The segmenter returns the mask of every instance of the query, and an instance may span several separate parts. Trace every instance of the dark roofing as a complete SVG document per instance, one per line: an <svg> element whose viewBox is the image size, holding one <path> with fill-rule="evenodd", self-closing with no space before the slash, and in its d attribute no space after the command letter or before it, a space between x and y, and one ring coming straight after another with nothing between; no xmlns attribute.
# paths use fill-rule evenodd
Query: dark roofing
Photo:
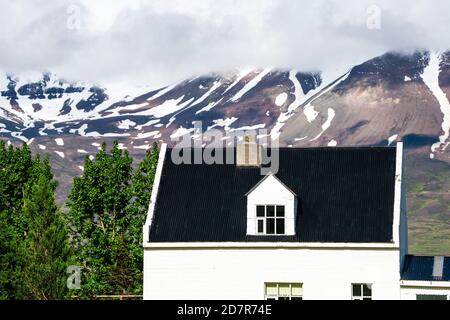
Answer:
<svg viewBox="0 0 450 320"><path fill-rule="evenodd" d="M404 263L401 278L403 280L429 281L438 281L438 279L433 279L433 272L434 256L418 256L406 255ZM444 257L443 273L441 281L450 281L450 257Z"/></svg>
<svg viewBox="0 0 450 320"><path fill-rule="evenodd" d="M171 159L171 149L167 149L155 209L154 216L149 235L149 242L247 242L251 241L318 242L348 242L363 243L392 242L393 211L395 180L396 149L392 147L366 147L342 148L279 148L279 169L276 175L282 182L298 195L298 205L295 236L246 236L247 210L245 194L262 179L259 168L244 168L229 164L210 165L204 164L187 164L175 165Z"/></svg>

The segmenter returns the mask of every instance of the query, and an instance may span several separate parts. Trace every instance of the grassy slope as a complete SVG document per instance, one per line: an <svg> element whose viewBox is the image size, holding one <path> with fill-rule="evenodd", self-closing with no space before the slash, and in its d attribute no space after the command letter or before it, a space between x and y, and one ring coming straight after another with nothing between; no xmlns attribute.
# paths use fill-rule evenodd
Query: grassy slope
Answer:
<svg viewBox="0 0 450 320"><path fill-rule="evenodd" d="M434 255L450 255L450 165L437 161L431 161L421 156L407 155L405 160L406 164L405 168L408 212L409 242L409 252L413 254Z"/></svg>

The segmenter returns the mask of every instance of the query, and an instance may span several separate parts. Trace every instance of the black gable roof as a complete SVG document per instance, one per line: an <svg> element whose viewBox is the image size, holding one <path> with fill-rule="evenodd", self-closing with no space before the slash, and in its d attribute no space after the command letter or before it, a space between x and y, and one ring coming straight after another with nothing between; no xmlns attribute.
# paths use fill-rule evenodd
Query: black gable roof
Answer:
<svg viewBox="0 0 450 320"><path fill-rule="evenodd" d="M433 277L434 256L420 256L406 255L404 263L401 278L403 280L428 281L437 281ZM444 257L444 261L442 279L438 279L441 281L450 281L450 257Z"/></svg>
<svg viewBox="0 0 450 320"><path fill-rule="evenodd" d="M187 164L175 165L171 159L171 149L167 149L156 202L154 216L149 235L149 242L240 242L263 241L306 242L346 242L363 243L392 242L393 211L395 180L396 148L369 147L347 148L279 148L279 171L275 174L285 185L298 195L298 206L296 232L295 236L246 236L247 214L247 206L245 194L262 179L259 168L244 168L229 164L210 165L204 164Z"/></svg>

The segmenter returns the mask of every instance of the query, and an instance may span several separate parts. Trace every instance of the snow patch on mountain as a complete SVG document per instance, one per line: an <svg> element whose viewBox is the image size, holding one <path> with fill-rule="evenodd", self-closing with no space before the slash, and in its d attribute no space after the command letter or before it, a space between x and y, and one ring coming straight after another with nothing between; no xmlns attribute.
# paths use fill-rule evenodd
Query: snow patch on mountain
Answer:
<svg viewBox="0 0 450 320"><path fill-rule="evenodd" d="M247 93L252 89L268 74L272 71L272 68L268 68L264 69L257 75L244 86L235 96L231 98L231 101L235 102L239 100Z"/></svg>
<svg viewBox="0 0 450 320"><path fill-rule="evenodd" d="M182 103L180 102L184 99L184 95L176 99L167 100L163 102L163 103L157 106L141 112L133 113L136 115L150 115L159 118L169 115L178 111L183 108L187 105L192 102L194 98L193 98Z"/></svg>
<svg viewBox="0 0 450 320"><path fill-rule="evenodd" d="M319 114L319 112L317 112L311 104L310 102L304 109L304 113L308 122L310 123L316 119Z"/></svg>
<svg viewBox="0 0 450 320"><path fill-rule="evenodd" d="M337 141L333 139L328 143L329 148L330 147L334 147L337 146Z"/></svg>
<svg viewBox="0 0 450 320"><path fill-rule="evenodd" d="M194 128L187 129L182 126L181 126L173 132L170 136L171 139L176 139L184 135L189 134L195 130Z"/></svg>
<svg viewBox="0 0 450 320"><path fill-rule="evenodd" d="M285 104L286 101L288 97L287 93L284 92L280 94L276 97L275 102L275 104L279 107L280 107Z"/></svg>
<svg viewBox="0 0 450 320"><path fill-rule="evenodd" d="M135 139L139 139L150 138L152 137L157 138L161 136L159 131L157 130L155 131L154 131L143 133L139 133Z"/></svg>
<svg viewBox="0 0 450 320"><path fill-rule="evenodd" d="M439 85L440 64L441 60L441 54L434 52L430 52L429 62L422 75L422 79L437 100L440 106L440 108L444 116L442 124L442 129L444 134L439 137L439 142L433 144L431 148L431 152L432 154L441 147L445 150L449 143L445 141L449 138L450 132L450 104L448 99L446 95Z"/></svg>
<svg viewBox="0 0 450 320"><path fill-rule="evenodd" d="M160 121L160 119L155 119L151 120L141 125L137 125L136 128L138 130L142 130L143 126L144 127L155 125L153 126L158 127L154 124L158 124Z"/></svg>
<svg viewBox="0 0 450 320"><path fill-rule="evenodd" d="M65 156L64 152L58 151L54 151L56 154L62 158L65 158Z"/></svg>
<svg viewBox="0 0 450 320"><path fill-rule="evenodd" d="M395 134L388 138L388 146L389 146L398 138L398 134Z"/></svg>
<svg viewBox="0 0 450 320"><path fill-rule="evenodd" d="M146 150L150 148L150 144L143 144L145 145L133 146L134 149L139 149Z"/></svg>
<svg viewBox="0 0 450 320"><path fill-rule="evenodd" d="M330 108L328 108L327 113L327 117L326 121L322 124L322 131L313 139L309 141L314 141L320 138L325 131L329 128L335 116L335 112L334 109Z"/></svg>
<svg viewBox="0 0 450 320"><path fill-rule="evenodd" d="M219 80L215 81L209 90L202 96L197 100L193 102L191 106L193 106L197 105L201 103L208 98L210 94L220 87L222 84Z"/></svg>
<svg viewBox="0 0 450 320"><path fill-rule="evenodd" d="M238 75L233 83L230 85L228 87L224 92L224 94L226 93L236 85L245 77L251 72L252 72L252 70L251 68L247 68L247 69L240 70Z"/></svg>
<svg viewBox="0 0 450 320"><path fill-rule="evenodd" d="M220 127L224 128L225 131L229 131L230 129L230 125L237 121L239 119L235 117L230 117L232 118L219 119L213 120L213 123L215 123L206 130L208 130L212 129L216 127Z"/></svg>
<svg viewBox="0 0 450 320"><path fill-rule="evenodd" d="M148 101L155 100L155 99L160 97L167 93L176 87L179 83L175 83L159 90L156 94L152 96L148 99L147 99Z"/></svg>
<svg viewBox="0 0 450 320"><path fill-rule="evenodd" d="M126 119L121 121L120 121L117 126L120 130L121 129L127 130L136 125L136 123L130 120Z"/></svg>
<svg viewBox="0 0 450 320"><path fill-rule="evenodd" d="M199 110L195 113L196 115L202 113L200 112L205 112L209 111L213 108L223 100L223 97L221 98L217 101L215 102L211 102L206 106Z"/></svg>

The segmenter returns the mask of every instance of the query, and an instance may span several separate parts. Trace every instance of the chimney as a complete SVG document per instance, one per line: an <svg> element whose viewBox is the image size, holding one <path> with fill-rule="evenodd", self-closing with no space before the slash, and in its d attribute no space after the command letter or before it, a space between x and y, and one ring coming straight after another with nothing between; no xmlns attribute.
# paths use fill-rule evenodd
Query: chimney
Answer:
<svg viewBox="0 0 450 320"><path fill-rule="evenodd" d="M433 266L433 280L439 281L442 280L443 274L444 261L444 257L442 256L436 256L434 257Z"/></svg>
<svg viewBox="0 0 450 320"><path fill-rule="evenodd" d="M256 141L256 136L244 136L242 142L237 143L236 158L236 163L238 167L261 167L262 148Z"/></svg>

